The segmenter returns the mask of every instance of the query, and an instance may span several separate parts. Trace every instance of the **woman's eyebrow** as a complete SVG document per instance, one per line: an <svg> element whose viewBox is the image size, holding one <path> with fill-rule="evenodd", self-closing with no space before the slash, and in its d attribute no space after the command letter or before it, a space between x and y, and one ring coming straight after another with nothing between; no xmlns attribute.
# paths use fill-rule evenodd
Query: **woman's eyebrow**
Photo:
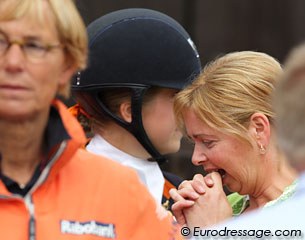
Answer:
<svg viewBox="0 0 305 240"><path fill-rule="evenodd" d="M27 34L24 34L24 35L20 37L25 40L37 41L41 41L42 39L40 36L34 35L31 33ZM8 35L0 26L0 33L4 34L5 36L9 37L9 33Z"/></svg>
<svg viewBox="0 0 305 240"><path fill-rule="evenodd" d="M197 133L199 134L193 134L192 137L195 138L202 137L200 138L205 137L214 137L216 136L202 133Z"/></svg>

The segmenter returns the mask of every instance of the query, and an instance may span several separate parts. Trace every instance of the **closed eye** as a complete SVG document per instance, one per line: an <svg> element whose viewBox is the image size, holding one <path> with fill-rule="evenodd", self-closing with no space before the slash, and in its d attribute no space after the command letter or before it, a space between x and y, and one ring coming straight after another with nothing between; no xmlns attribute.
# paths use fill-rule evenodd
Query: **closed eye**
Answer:
<svg viewBox="0 0 305 240"><path fill-rule="evenodd" d="M215 141L213 140L204 140L200 142L208 148L212 148L214 145Z"/></svg>

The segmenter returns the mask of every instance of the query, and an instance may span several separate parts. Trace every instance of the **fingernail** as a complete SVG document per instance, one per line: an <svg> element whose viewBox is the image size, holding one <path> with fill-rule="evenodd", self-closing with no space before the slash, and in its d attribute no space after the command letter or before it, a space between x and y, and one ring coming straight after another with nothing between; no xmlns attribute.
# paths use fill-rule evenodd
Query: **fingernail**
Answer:
<svg viewBox="0 0 305 240"><path fill-rule="evenodd" d="M199 194L204 194L206 192L204 187L200 186L198 186L196 190L197 190Z"/></svg>
<svg viewBox="0 0 305 240"><path fill-rule="evenodd" d="M213 184L213 180L211 178L207 178L206 180L208 184Z"/></svg>
<svg viewBox="0 0 305 240"><path fill-rule="evenodd" d="M190 205L194 205L195 202L190 200L186 200L187 204Z"/></svg>

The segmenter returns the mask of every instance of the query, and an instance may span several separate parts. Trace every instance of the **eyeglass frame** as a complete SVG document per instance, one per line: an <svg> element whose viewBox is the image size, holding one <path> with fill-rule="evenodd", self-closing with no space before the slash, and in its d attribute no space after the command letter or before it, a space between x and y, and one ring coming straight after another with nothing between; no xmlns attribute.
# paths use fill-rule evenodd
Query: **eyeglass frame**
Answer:
<svg viewBox="0 0 305 240"><path fill-rule="evenodd" d="M46 54L56 48L63 48L63 44L62 43L54 44L48 44L33 40L10 40L8 35L4 33L4 32L0 30L0 37L3 36L3 39L0 38L0 56L4 56L14 44L18 45L21 49L25 57L30 61L38 61L44 59L42 58L46 56ZM1 42L8 45L2 49L1 44ZM7 42L2 42L4 40ZM34 55L33 56L33 52L34 50Z"/></svg>

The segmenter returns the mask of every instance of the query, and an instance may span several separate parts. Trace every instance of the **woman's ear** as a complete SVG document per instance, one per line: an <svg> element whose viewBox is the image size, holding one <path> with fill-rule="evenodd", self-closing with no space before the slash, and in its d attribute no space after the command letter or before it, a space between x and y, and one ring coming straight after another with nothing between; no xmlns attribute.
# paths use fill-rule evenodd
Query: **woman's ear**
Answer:
<svg viewBox="0 0 305 240"><path fill-rule="evenodd" d="M119 113L120 115L123 120L129 123L131 123L132 119L131 102L129 101L123 101L125 102L121 103L119 110Z"/></svg>
<svg viewBox="0 0 305 240"><path fill-rule="evenodd" d="M260 113L255 113L251 116L249 126L248 128L250 133L257 143L260 148L267 148L268 144L269 145L271 134L271 126L269 120L264 114Z"/></svg>

